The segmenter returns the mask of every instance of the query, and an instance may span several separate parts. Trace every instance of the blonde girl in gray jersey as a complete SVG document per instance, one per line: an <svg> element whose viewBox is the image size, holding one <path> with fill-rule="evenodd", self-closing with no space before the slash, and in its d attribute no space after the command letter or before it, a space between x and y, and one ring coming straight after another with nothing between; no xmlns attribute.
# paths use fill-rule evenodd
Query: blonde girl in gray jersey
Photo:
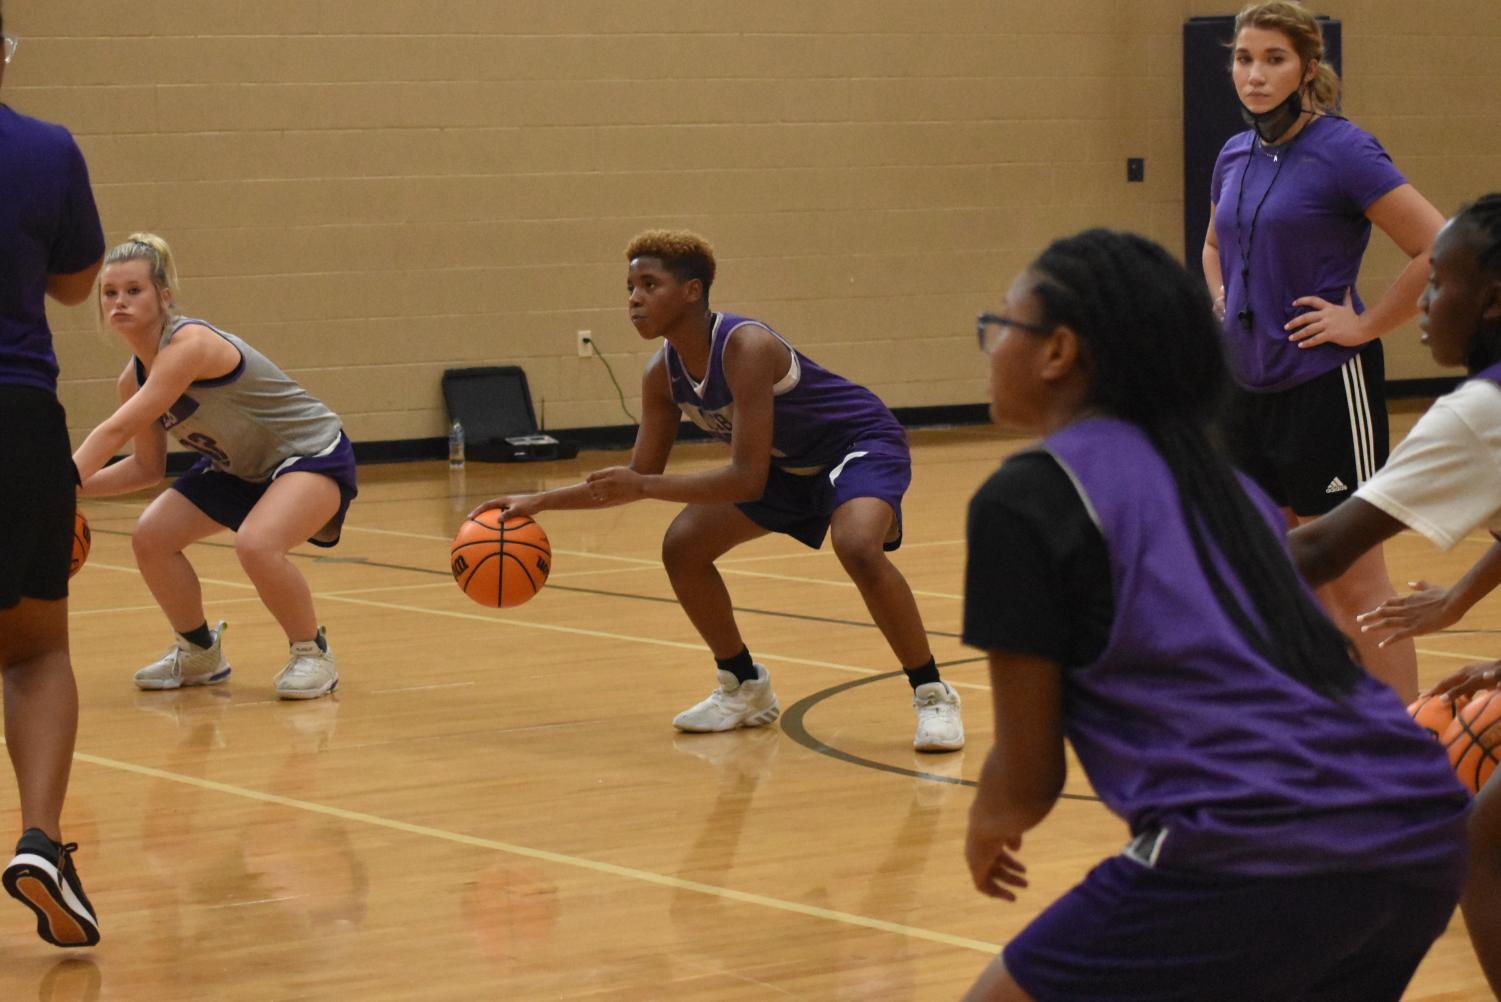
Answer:
<svg viewBox="0 0 1501 1002"><path fill-rule="evenodd" d="M315 614L310 588L287 554L305 540L319 546L336 545L349 503L357 493L353 449L335 414L244 341L205 322L178 315L175 304L176 275L170 248L159 236L136 233L106 254L99 287L100 315L133 353L118 381L121 406L89 435L74 455L84 496L124 494L154 486L164 476L168 433L203 457L146 508L131 537L138 568L177 636L165 656L134 673L137 687L153 690L222 683L231 673L221 647L225 622L209 629L198 578L184 551L189 544L226 529L236 532L236 555L264 603L286 632L291 656L273 681L280 698L311 699L331 693L339 683L334 659ZM105 465L131 441L134 451L120 462Z"/></svg>

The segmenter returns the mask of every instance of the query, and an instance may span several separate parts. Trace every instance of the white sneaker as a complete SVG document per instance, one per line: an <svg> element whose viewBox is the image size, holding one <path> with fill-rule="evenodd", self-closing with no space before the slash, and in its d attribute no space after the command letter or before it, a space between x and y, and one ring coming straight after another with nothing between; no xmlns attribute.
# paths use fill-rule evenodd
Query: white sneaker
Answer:
<svg viewBox="0 0 1501 1002"><path fill-rule="evenodd" d="M768 674L764 666L756 663L757 679L740 682L732 672L717 670L720 686L701 702L677 715L672 725L680 731L698 733L726 731L741 727L758 727L774 722L780 713L776 697L771 688Z"/></svg>
<svg viewBox="0 0 1501 1002"><path fill-rule="evenodd" d="M913 746L918 751L940 752L960 750L965 746L965 740L960 712L961 701L958 693L943 681L922 684L915 689L913 702L917 717L917 726Z"/></svg>
<svg viewBox="0 0 1501 1002"><path fill-rule="evenodd" d="M292 644L289 649L291 659L274 678L275 690L281 699L315 699L331 693L338 685L338 675L335 669L335 658L331 650L325 652L315 640ZM318 632L320 638L324 637L324 630L321 626Z"/></svg>
<svg viewBox="0 0 1501 1002"><path fill-rule="evenodd" d="M177 689L183 686L214 685L223 682L232 672L222 652L222 635L227 626L222 619L213 630L214 644L208 649L200 648L179 635L174 645L159 660L139 669L132 678L138 687L145 690L164 690Z"/></svg>

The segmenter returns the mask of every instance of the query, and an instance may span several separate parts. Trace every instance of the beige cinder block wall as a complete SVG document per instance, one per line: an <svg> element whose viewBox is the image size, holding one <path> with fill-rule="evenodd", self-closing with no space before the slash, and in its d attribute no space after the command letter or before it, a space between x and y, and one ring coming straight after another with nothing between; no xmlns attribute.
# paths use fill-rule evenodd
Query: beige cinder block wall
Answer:
<svg viewBox="0 0 1501 1002"><path fill-rule="evenodd" d="M1052 236L1095 224L1141 230L1176 250L1182 242L1180 24L1189 15L1233 12L1236 6L1188 0L1013 2L1009 0L721 0L669 7L632 0L266 0L256 5L195 0L6 0L7 27L25 40L6 77L5 98L18 109L67 124L81 139L111 242L138 228L163 232L180 254L187 308L253 341L338 410L357 441L441 436L440 371L473 364L522 364L552 429L626 422L600 361L576 357L575 330L588 328L616 368L633 411L649 350L624 320L622 247L634 232L652 225L690 226L708 235L721 254L714 304L766 318L825 365L868 383L895 407L982 401L984 376L970 333L976 309L997 303L1012 274ZM1501 3L1332 0L1318 9L1344 20L1349 114L1386 141L1401 168L1447 213L1462 199L1501 185L1501 72L1496 59ZM76 436L108 412L124 351L80 308L56 311L65 399ZM1392 338L1390 373L1395 379L1437 374L1409 328ZM1364 281L1368 290L1391 280L1400 255L1378 235ZM1146 157L1146 183L1126 184L1124 160Z"/></svg>

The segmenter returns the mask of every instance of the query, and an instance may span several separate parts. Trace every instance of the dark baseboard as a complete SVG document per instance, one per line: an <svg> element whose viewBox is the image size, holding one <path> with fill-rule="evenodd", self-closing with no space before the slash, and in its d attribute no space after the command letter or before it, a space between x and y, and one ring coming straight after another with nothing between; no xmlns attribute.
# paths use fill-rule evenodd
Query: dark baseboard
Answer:
<svg viewBox="0 0 1501 1002"><path fill-rule="evenodd" d="M990 421L988 403L895 408L894 413L903 426L909 428L956 426L985 424Z"/></svg>
<svg viewBox="0 0 1501 1002"><path fill-rule="evenodd" d="M435 437L403 440L355 441L354 446L357 462L364 464L392 463L435 460L447 457L447 438ZM980 403L899 408L893 409L896 416L906 428L978 425L988 422L988 405ZM636 430L635 425L614 425L557 430L549 433L584 450L617 450L631 448ZM1392 380L1387 385L1388 398L1395 400L1433 398L1451 391L1461 380L1459 376L1423 379ZM198 458L195 453L169 453L166 472L174 475L184 472ZM679 441L705 441L710 437L705 431L685 422L679 429Z"/></svg>
<svg viewBox="0 0 1501 1002"><path fill-rule="evenodd" d="M1389 399L1435 398L1451 392L1462 382L1465 377L1455 376L1415 379L1392 380L1387 382L1387 394Z"/></svg>
<svg viewBox="0 0 1501 1002"><path fill-rule="evenodd" d="M389 463L443 459L447 454L447 438L425 438L421 439L354 442L357 461L361 463ZM963 404L893 409L896 417L907 428L980 424L988 421L988 404ZM634 445L636 425L618 425L549 430L554 437L573 444L584 450L624 450ZM707 441L711 436L697 426L684 422L679 428L678 441ZM183 454L184 470L193 457Z"/></svg>

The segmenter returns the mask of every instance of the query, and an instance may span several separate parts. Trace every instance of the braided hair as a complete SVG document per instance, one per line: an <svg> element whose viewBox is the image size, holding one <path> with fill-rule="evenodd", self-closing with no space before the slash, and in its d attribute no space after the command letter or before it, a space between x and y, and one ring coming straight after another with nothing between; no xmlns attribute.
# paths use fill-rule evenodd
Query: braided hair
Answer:
<svg viewBox="0 0 1501 1002"><path fill-rule="evenodd" d="M1362 674L1346 638L1321 611L1295 571L1284 548L1214 442L1213 432L1231 383L1207 289L1158 244L1133 234L1094 229L1052 243L1031 267L1046 326L1066 325L1078 335L1092 380L1087 405L1142 427L1171 471L1200 568L1220 605L1252 648L1281 671L1314 690L1334 697L1350 692ZM1248 603L1237 597L1223 568L1237 581Z"/></svg>
<svg viewBox="0 0 1501 1002"><path fill-rule="evenodd" d="M1452 225L1463 228L1470 237L1470 244L1474 249L1477 267L1488 276L1501 277L1501 193L1490 193L1462 207L1453 218ZM1491 324L1478 330L1468 350L1465 362L1468 372L1477 372L1501 360L1501 324Z"/></svg>

